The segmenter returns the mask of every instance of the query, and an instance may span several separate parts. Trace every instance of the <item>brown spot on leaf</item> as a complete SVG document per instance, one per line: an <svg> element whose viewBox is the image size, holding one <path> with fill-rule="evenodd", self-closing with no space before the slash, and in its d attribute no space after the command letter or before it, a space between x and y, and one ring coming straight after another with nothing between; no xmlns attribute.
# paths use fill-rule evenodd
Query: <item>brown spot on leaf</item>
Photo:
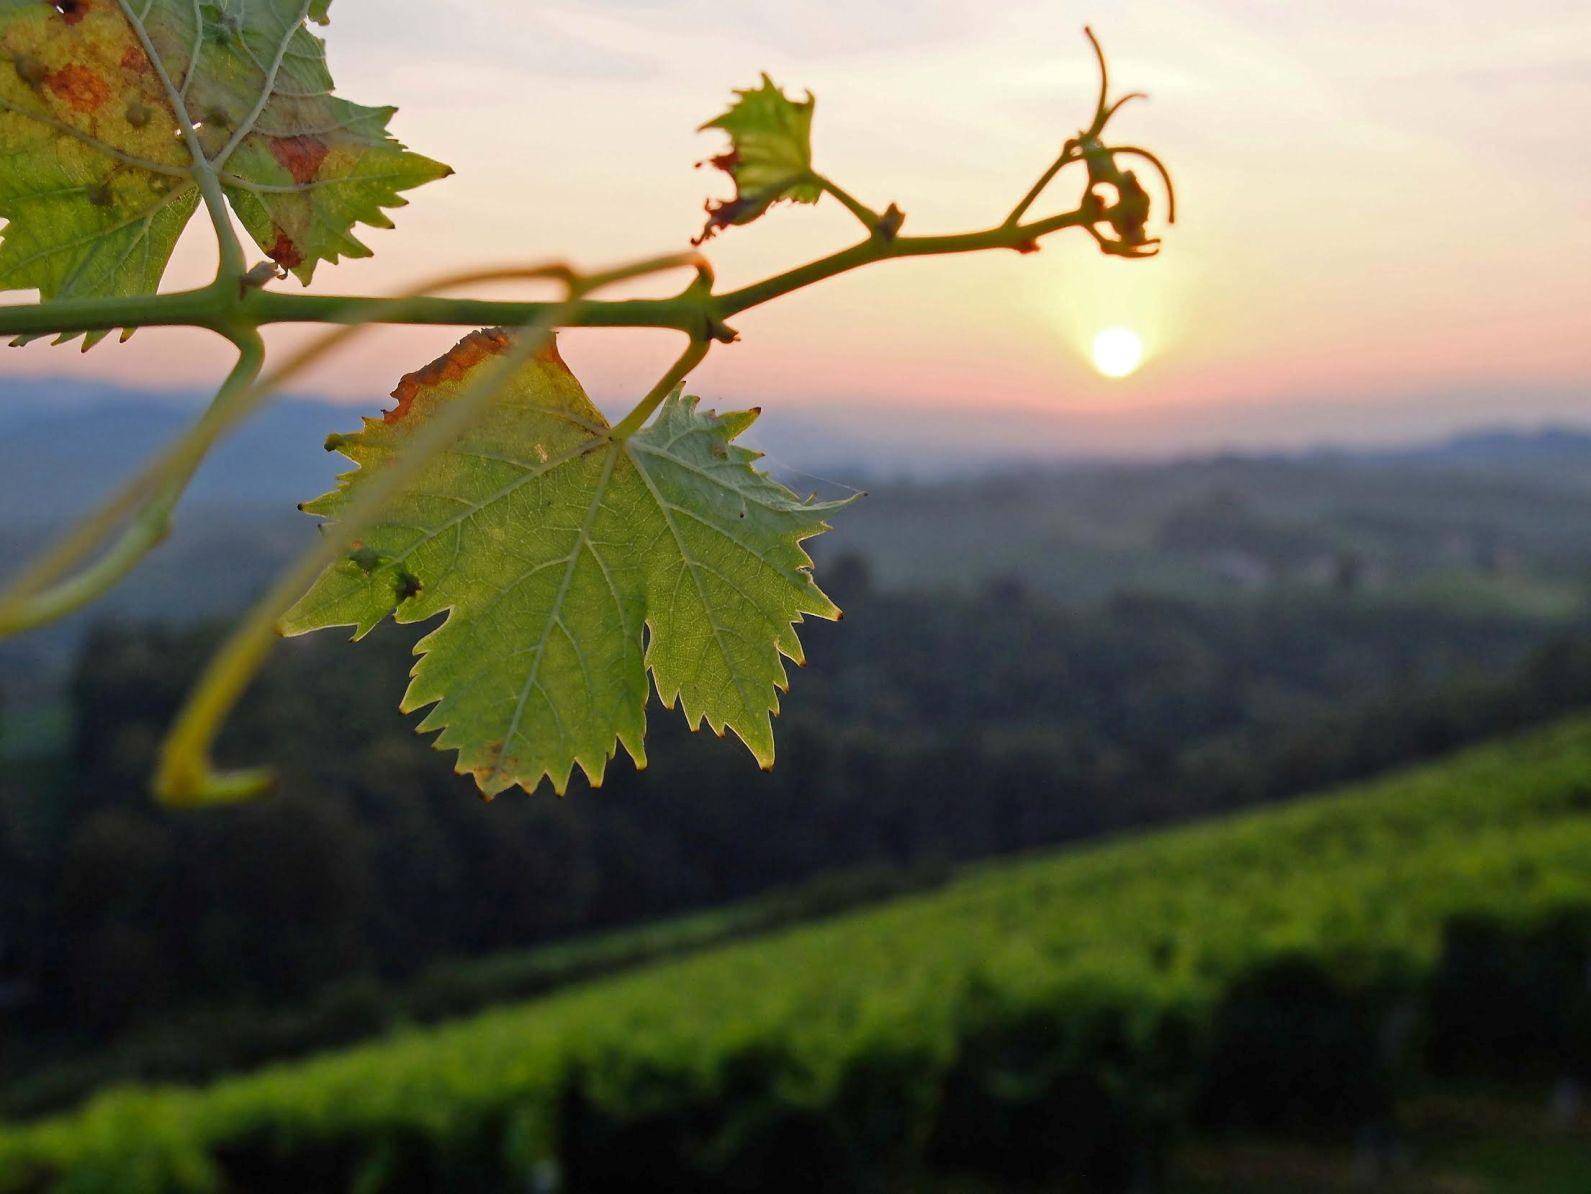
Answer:
<svg viewBox="0 0 1591 1194"><path fill-rule="evenodd" d="M120 65L127 72L137 74L148 74L153 70L152 65L142 48L136 45L129 45L120 59Z"/></svg>
<svg viewBox="0 0 1591 1194"><path fill-rule="evenodd" d="M105 103L111 93L109 85L96 74L87 68L77 64L68 64L45 75L44 86L58 98L79 112L92 113Z"/></svg>
<svg viewBox="0 0 1591 1194"><path fill-rule="evenodd" d="M382 553L367 545L359 544L348 555L349 560L361 572L367 576L373 573L381 564L384 558Z"/></svg>
<svg viewBox="0 0 1591 1194"><path fill-rule="evenodd" d="M67 25L75 25L81 21L92 8L92 0L45 0L48 5L61 15Z"/></svg>
<svg viewBox="0 0 1591 1194"><path fill-rule="evenodd" d="M282 267L290 269L302 264L303 258L300 251L291 239L285 232L278 229L278 234L276 240L268 251L268 255Z"/></svg>
<svg viewBox="0 0 1591 1194"><path fill-rule="evenodd" d="M503 758L505 744L501 739L490 743L485 749L491 763L469 768L467 773L474 778L485 801L490 802L495 798L493 794L488 794L485 789L501 774L505 774L508 766ZM460 768L460 773L464 773L464 769Z"/></svg>
<svg viewBox="0 0 1591 1194"><path fill-rule="evenodd" d="M305 184L314 180L329 151L327 144L318 137L306 135L287 137L272 137L268 139L272 154L298 184Z"/></svg>
<svg viewBox="0 0 1591 1194"><path fill-rule="evenodd" d="M412 599L422 591L423 585L420 579L406 569L400 568L393 577L393 586L396 597L399 603Z"/></svg>
<svg viewBox="0 0 1591 1194"><path fill-rule="evenodd" d="M390 424L399 422L409 411L415 398L422 388L431 388L446 382L459 380L483 360L506 351L511 340L505 329L495 328L472 332L441 357L419 370L404 376L391 394L398 404L384 414L383 421ZM557 359L556 348L549 343L553 359Z"/></svg>
<svg viewBox="0 0 1591 1194"><path fill-rule="evenodd" d="M567 371L568 367L561 357L555 336L549 336L534 355L537 360L556 366Z"/></svg>
<svg viewBox="0 0 1591 1194"><path fill-rule="evenodd" d="M49 72L44 63L33 55L24 53L16 56L13 60L13 66L20 79L30 87L37 88L41 86Z"/></svg>

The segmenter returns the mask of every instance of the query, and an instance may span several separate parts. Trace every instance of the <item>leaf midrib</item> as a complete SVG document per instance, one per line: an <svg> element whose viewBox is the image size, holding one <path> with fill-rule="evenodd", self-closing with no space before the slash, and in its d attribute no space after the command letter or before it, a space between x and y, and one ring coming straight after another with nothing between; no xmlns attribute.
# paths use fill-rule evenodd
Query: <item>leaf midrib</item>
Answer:
<svg viewBox="0 0 1591 1194"><path fill-rule="evenodd" d="M749 680L735 664L724 643L722 630L697 569L697 565L674 522L670 505L664 498L647 470L636 458L630 441L626 440L622 445L634 468L654 500L675 543L684 566L689 571L708 622L713 631L714 642L740 696L743 710L746 714L756 716L756 702L748 702L746 685Z"/></svg>
<svg viewBox="0 0 1591 1194"><path fill-rule="evenodd" d="M292 39L302 28L310 10L312 0L302 0L297 17L289 23L286 33L277 48L275 57L265 78L263 86L253 108L246 119L241 123L211 165L213 170L219 172L236 149L252 131L272 96L281 67Z"/></svg>
<svg viewBox="0 0 1591 1194"><path fill-rule="evenodd" d="M550 615L535 649L533 661L519 695L515 711L503 738L503 749L493 767L487 787L501 778L509 778L501 767L521 724L530 693L535 689L548 641L555 626L562 626L562 610L583 552L591 547L590 531L607 492L619 454L610 446L591 501L568 556L565 572L552 604ZM585 681L585 691L589 710L592 693L589 669L582 649L565 626L564 631L579 658ZM549 698L548 703L557 721L561 736L578 750L578 745L568 731L554 701Z"/></svg>

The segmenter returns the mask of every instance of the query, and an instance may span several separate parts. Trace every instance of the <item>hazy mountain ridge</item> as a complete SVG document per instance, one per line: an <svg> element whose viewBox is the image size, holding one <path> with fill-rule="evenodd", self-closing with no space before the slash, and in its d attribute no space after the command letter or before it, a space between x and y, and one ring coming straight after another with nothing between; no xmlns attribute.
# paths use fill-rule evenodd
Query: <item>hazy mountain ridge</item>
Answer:
<svg viewBox="0 0 1591 1194"><path fill-rule="evenodd" d="M898 589L968 587L1014 579L1056 602L1082 605L1132 590L1213 599L1281 586L1353 585L1373 592L1480 578L1484 595L1559 611L1576 603L1591 560L1591 431L1558 425L1531 431L1486 429L1437 441L1381 448L1198 454L1172 460L987 458L975 469L964 452L960 471L941 470L934 462L957 449L949 439L925 455L868 456L848 434L833 435L819 414L771 412L748 438L776 448L767 462L789 484L830 494L849 484L873 491L813 547L822 566L849 552L866 558L877 585ZM87 625L106 616L187 620L237 609L314 531L294 506L328 489L347 461L322 449L327 432L354 429L361 414L381 409L290 397L269 406L217 449L181 506L174 536L111 597L61 626L0 645L0 679L13 697L55 683ZM0 577L12 569L198 415L202 400L71 382L0 385Z"/></svg>
<svg viewBox="0 0 1591 1194"><path fill-rule="evenodd" d="M885 445L864 429L884 417L884 405L859 403L839 413L830 408L769 410L745 438L769 453L772 467L833 473L845 484L864 484L902 475L930 480L937 475L1080 467L1105 468L1225 459L1318 459L1471 468L1493 472L1525 470L1537 481L1547 469L1556 477L1591 486L1591 424L1548 423L1526 430L1487 425L1461 433L1360 448L1193 449L1172 458L1096 451L1048 451L1012 433L1025 419L1014 412L915 411L911 436ZM11 517L57 516L78 506L187 425L203 409L200 395L164 393L69 380L11 379L0 382L0 507ZM338 472L339 457L328 460L319 450L326 433L353 428L361 414L374 414L383 404L335 403L310 397L289 397L272 403L221 446L195 483L193 497L236 504L312 496ZM984 439L970 433L969 418L989 429Z"/></svg>
<svg viewBox="0 0 1591 1194"><path fill-rule="evenodd" d="M127 396L94 396L57 406L29 398L0 397L0 506L13 530L18 522L52 523L87 508L144 460L170 442L200 414L200 404L131 393ZM337 461L321 449L326 434L352 421L350 410L325 403L292 399L271 404L237 433L221 443L195 479L187 504L208 506L293 505L323 491L335 478Z"/></svg>

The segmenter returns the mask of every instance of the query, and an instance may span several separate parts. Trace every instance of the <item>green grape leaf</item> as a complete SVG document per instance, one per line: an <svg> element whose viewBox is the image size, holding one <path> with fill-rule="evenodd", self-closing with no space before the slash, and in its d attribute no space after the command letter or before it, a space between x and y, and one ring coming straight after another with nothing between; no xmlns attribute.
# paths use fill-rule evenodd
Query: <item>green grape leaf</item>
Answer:
<svg viewBox="0 0 1591 1194"><path fill-rule="evenodd" d="M812 171L811 126L815 100L809 91L804 101L793 101L764 73L759 89L736 91L737 100L726 112L701 126L701 130L720 129L730 136L731 148L708 161L731 176L737 190L734 199L707 203L708 220L696 243L705 241L721 228L753 222L778 201L787 199L799 203L817 203L823 190Z"/></svg>
<svg viewBox="0 0 1591 1194"><path fill-rule="evenodd" d="M403 624L448 614L415 648L419 657L401 707L406 712L430 707L420 731L441 731L435 745L458 752L457 766L489 796L517 784L532 792L545 776L562 795L576 763L596 785L619 744L643 767L648 672L665 706L679 705L690 725L732 730L765 768L775 758L771 719L787 686L783 658L804 659L794 626L807 616L838 619L840 610L817 588L802 541L827 530L826 515L846 502L803 501L753 466L758 454L734 443L758 412L713 413L676 390L649 425L619 440L551 346L517 369L473 428L423 470L345 558L327 569L280 624L289 636L346 624L361 638L390 614ZM305 511L336 520L366 481L403 450L417 429L511 343L508 332L476 332L394 390L397 406L356 433L327 441L359 466Z"/></svg>
<svg viewBox="0 0 1591 1194"><path fill-rule="evenodd" d="M447 167L404 149L386 130L394 109L364 107L334 97L321 41L306 29L306 20L326 20L328 0L259 0L200 3L184 0L0 0L0 214L7 222L0 246L0 289L38 289L45 299L140 295L155 291L179 236L201 200L200 177L215 176L248 232L266 254L308 283L318 262L370 253L350 232L357 223L390 228L384 209L403 205L399 192L450 173ZM196 158L180 134L184 121L196 130L201 152Z"/></svg>

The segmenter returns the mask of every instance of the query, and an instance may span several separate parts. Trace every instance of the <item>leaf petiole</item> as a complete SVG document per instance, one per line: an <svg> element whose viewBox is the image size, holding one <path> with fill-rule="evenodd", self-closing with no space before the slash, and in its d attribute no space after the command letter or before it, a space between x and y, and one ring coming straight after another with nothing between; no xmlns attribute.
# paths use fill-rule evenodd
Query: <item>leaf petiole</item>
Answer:
<svg viewBox="0 0 1591 1194"><path fill-rule="evenodd" d="M706 357L711 341L694 337L682 354L646 395L609 433L609 438L619 442L627 439L642 427L661 403L683 382L686 376Z"/></svg>
<svg viewBox="0 0 1591 1194"><path fill-rule="evenodd" d="M872 234L879 233L883 224L881 215L860 202L843 189L826 177L812 173L810 181L838 201Z"/></svg>

